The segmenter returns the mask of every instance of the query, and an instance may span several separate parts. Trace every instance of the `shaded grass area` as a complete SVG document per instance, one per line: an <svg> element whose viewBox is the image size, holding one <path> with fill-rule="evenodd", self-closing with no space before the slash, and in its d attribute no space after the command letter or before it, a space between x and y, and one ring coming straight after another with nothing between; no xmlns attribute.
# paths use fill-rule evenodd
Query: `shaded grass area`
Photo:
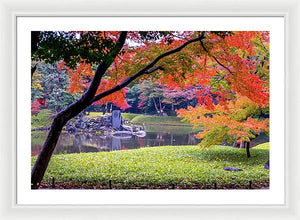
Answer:
<svg viewBox="0 0 300 220"><path fill-rule="evenodd" d="M35 131L31 132L31 145L42 145L44 142L47 136L48 132L46 131Z"/></svg>
<svg viewBox="0 0 300 220"><path fill-rule="evenodd" d="M247 188L250 180L253 181L253 187L268 186L269 180L269 171L264 169L264 163L269 159L269 143L251 149L251 158L246 157L245 149L241 149L224 146L215 146L205 150L201 149L196 146L171 146L147 148L143 148L134 150L109 152L54 155L51 160L43 181L43 186L51 182L51 178L54 177L61 188L108 188L108 182L111 181L113 188L120 189L153 188L170 188L171 185L177 188L213 188L214 184L217 183L218 188ZM234 167L243 169L243 171L233 172L223 170L224 167ZM37 158L32 157L32 166Z"/></svg>
<svg viewBox="0 0 300 220"><path fill-rule="evenodd" d="M32 115L31 118L31 129L46 128L50 126L52 121L52 119L53 113L52 115L51 110L43 109L36 115Z"/></svg>

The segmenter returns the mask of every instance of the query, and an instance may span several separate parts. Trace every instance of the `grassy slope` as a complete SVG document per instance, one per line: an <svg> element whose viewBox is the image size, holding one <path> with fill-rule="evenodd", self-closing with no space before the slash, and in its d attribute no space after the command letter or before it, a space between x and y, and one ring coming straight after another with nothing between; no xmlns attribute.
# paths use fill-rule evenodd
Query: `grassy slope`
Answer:
<svg viewBox="0 0 300 220"><path fill-rule="evenodd" d="M136 117L141 115L140 114L128 113L121 113L122 117L123 120L127 120L130 121Z"/></svg>
<svg viewBox="0 0 300 220"><path fill-rule="evenodd" d="M101 117L103 116L103 113L101 112L89 112L89 115L87 115L88 118L92 118ZM110 113L106 113L105 115L110 115Z"/></svg>
<svg viewBox="0 0 300 220"><path fill-rule="evenodd" d="M250 179L254 182L269 183L269 171L264 169L264 163L268 160L269 154L269 143L251 149L252 158L246 158L245 150L230 147L218 146L213 147L207 150L201 150L196 146L172 146L148 148L143 148L134 150L94 153L69 154L65 155L54 155L51 160L44 178L45 182L49 182L51 177L55 177L56 181L71 184L100 185L100 188L107 185L108 180L112 180L114 187L119 188L134 188L138 187L155 188L166 188L173 184L177 187L186 188L196 187L197 188L210 188L216 181L219 187L235 188L236 187L246 187ZM234 172L230 172L222 170L225 166L241 168L244 171ZM36 158L32 157L32 165Z"/></svg>
<svg viewBox="0 0 300 220"><path fill-rule="evenodd" d="M140 115L135 117L131 120L132 123L141 124L143 123L148 124L160 124L177 125L190 125L190 124L186 122L182 122L181 120L182 119L175 116L166 116L160 117L162 116L144 115Z"/></svg>

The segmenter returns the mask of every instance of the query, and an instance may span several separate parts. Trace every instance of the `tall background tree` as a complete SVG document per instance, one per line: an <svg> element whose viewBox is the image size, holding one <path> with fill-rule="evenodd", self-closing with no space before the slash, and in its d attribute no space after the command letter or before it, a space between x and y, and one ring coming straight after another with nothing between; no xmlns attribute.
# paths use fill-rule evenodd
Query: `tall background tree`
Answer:
<svg viewBox="0 0 300 220"><path fill-rule="evenodd" d="M57 113L66 108L66 107L77 100L77 94L71 94L68 90L70 83L69 84L70 79L66 71L62 71L58 72L57 69L57 64L48 64L41 62L36 63L37 67L33 75L32 79L32 83L31 98L33 102L38 100L39 104L48 109L52 110Z"/></svg>

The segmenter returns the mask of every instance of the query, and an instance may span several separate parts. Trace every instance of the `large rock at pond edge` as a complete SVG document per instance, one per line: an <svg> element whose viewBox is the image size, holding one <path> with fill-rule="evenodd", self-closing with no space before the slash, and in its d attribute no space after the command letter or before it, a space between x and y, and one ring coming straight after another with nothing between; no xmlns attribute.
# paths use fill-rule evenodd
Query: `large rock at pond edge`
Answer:
<svg viewBox="0 0 300 220"><path fill-rule="evenodd" d="M118 132L121 128L121 123L122 119L120 110L116 110L112 111L112 125L113 129L118 130Z"/></svg>
<svg viewBox="0 0 300 220"><path fill-rule="evenodd" d="M91 118L89 122L92 123L96 123L97 121L97 120L92 118L92 120Z"/></svg>
<svg viewBox="0 0 300 220"><path fill-rule="evenodd" d="M72 133L73 133L77 130L75 128L70 125L67 124L66 127L66 131Z"/></svg>
<svg viewBox="0 0 300 220"><path fill-rule="evenodd" d="M224 167L223 170L228 171L242 171L242 169L238 168L228 167Z"/></svg>
<svg viewBox="0 0 300 220"><path fill-rule="evenodd" d="M88 118L83 117L82 120L85 124L88 120Z"/></svg>
<svg viewBox="0 0 300 220"><path fill-rule="evenodd" d="M269 160L265 163L264 167L265 169L269 170Z"/></svg>
<svg viewBox="0 0 300 220"><path fill-rule="evenodd" d="M77 122L75 125L76 128L81 129L83 129L87 126L85 124L81 122Z"/></svg>

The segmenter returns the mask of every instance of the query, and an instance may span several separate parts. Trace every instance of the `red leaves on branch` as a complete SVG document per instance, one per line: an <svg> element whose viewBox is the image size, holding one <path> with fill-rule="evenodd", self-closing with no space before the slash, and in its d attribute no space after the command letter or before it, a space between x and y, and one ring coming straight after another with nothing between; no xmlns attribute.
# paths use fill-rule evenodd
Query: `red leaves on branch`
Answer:
<svg viewBox="0 0 300 220"><path fill-rule="evenodd" d="M58 65L57 70L60 71L65 68L70 78L70 85L67 91L72 94L79 93L83 93L89 86L94 74L91 64L86 63L84 60L77 66L76 70L64 66L64 62L62 62ZM123 110L130 107L126 100L126 93L128 92L128 88L125 88L120 91L118 91L111 95L105 97L99 101L93 103L93 105L102 104L106 104L106 102L110 102L119 107ZM124 78L115 81L111 79L102 79L97 91L96 95L113 87L120 83Z"/></svg>
<svg viewBox="0 0 300 220"><path fill-rule="evenodd" d="M45 106L46 104L46 99L44 98L41 98L37 99L37 101L41 106Z"/></svg>
<svg viewBox="0 0 300 220"><path fill-rule="evenodd" d="M31 114L34 115L38 114L40 111L41 104L36 100L34 101L32 101L31 104Z"/></svg>
<svg viewBox="0 0 300 220"><path fill-rule="evenodd" d="M101 104L99 105L105 104L108 102L110 102L114 104L114 105L118 107L122 110L124 110L130 107L126 100L126 95L128 91L128 88L125 87L125 88L105 97L98 101L92 104L94 105ZM102 79L100 86L99 86L97 91L96 94L97 95L100 93L112 88L118 84L118 82L115 82L111 80L108 80ZM122 81L122 80L123 79L119 80Z"/></svg>
<svg viewBox="0 0 300 220"><path fill-rule="evenodd" d="M219 104L224 110L228 109L228 102L238 94L246 97L259 106L263 108L269 106L269 85L268 78L269 74L268 63L269 32L247 31L236 31L223 35L219 35L214 32L206 32L202 44L198 43L191 44L179 52L168 56L159 61L156 66L162 66L164 70L157 71L149 75L144 75L140 79L154 78L156 82L172 90L183 91L195 87L201 88L196 93L199 105L203 105L208 110L213 111ZM128 40L121 53L115 59L113 65L109 68L98 89L97 94L118 85L123 80L139 71L158 56L183 44L189 39L200 35L196 32L179 32L163 37L159 40L146 40L140 37L139 32L129 32L128 36ZM87 89L93 76L92 64L87 63L82 59L75 70L65 67L63 62L58 65L58 71L65 68L70 77L70 86L68 90L71 93L82 93ZM96 103L103 104L106 102L112 102L116 105L124 109L129 107L125 97L128 90L124 89L104 98ZM100 32L101 38L117 40L118 32ZM88 34L84 32L80 34Z"/></svg>

